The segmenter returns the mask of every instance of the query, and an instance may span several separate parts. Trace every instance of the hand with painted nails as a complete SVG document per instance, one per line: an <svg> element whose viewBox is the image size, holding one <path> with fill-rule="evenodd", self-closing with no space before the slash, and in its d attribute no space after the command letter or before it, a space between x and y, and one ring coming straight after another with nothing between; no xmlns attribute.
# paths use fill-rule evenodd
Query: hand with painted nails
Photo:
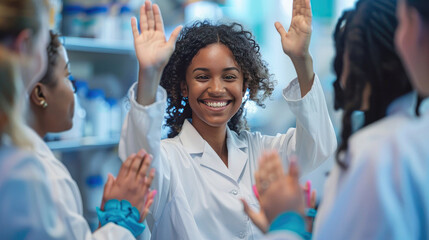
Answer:
<svg viewBox="0 0 429 240"><path fill-rule="evenodd" d="M296 212L304 216L305 208L304 194L303 193L302 188L299 182L299 172L297 164L296 159L292 158L289 165L288 173L277 179L273 182L271 182L268 188L260 197L261 207L265 213L268 221L270 224L280 213L292 211ZM280 161L280 158L277 154L277 160Z"/></svg>
<svg viewBox="0 0 429 240"><path fill-rule="evenodd" d="M142 149L136 154L131 154L122 165L116 179L110 174L104 188L103 198L102 199L101 210L104 210L104 203L112 199L122 200L126 200L130 202L132 206L136 207L139 210L141 218L140 220L143 221L147 214L155 196L157 190L150 191L150 186L155 174L155 169L149 170L152 159L151 155L147 153ZM149 175L146 174L149 171Z"/></svg>
<svg viewBox="0 0 429 240"><path fill-rule="evenodd" d="M261 197L269 187L271 183L284 176L283 168L279 157L277 151L270 151L272 152L267 152L262 155L259 161L259 169L255 173L255 180L256 184L254 185L253 190L259 202L260 206L263 206L260 199ZM244 210L254 223L261 231L265 233L268 231L269 223L264 211L261 207L259 213L252 210L244 199L242 199Z"/></svg>
<svg viewBox="0 0 429 240"><path fill-rule="evenodd" d="M276 216L287 211L293 211L304 215L305 205L303 190L299 183L299 174L295 159L291 160L288 173L284 174L280 158L277 152L264 153L260 160L259 170L255 173L256 187L256 191L258 191L260 207L260 212L253 211L244 200L242 200L246 214L250 217L254 224L263 232L267 232L269 226Z"/></svg>

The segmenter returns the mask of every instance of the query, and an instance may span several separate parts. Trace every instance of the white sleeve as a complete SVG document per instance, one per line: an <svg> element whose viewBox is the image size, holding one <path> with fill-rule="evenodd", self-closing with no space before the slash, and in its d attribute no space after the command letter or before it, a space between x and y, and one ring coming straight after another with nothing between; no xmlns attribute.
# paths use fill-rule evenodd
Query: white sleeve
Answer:
<svg viewBox="0 0 429 240"><path fill-rule="evenodd" d="M403 199L412 194L403 190L411 187L400 181L406 180L403 166L395 163L395 149L385 143L382 144L377 144L370 149L363 149L355 154L358 156L350 156L353 160L342 180L343 181L333 202L329 212L325 213L324 220L318 224L318 226L313 235L313 239L398 239L417 239L418 230L414 232L412 228L407 228L408 223L403 219L409 219L402 203ZM419 225L414 223L410 225Z"/></svg>
<svg viewBox="0 0 429 240"><path fill-rule="evenodd" d="M302 98L298 80L294 79L283 91L283 95L293 113L296 117L296 128L289 128L285 134L279 134L276 136L262 136L262 145L263 149L277 149L282 157L284 166L288 166L288 158L293 155L298 156L298 161L302 174L307 173L316 168L333 154L337 147L337 143L335 134L329 114L321 85L317 75L315 75L314 82L310 91Z"/></svg>
<svg viewBox="0 0 429 240"><path fill-rule="evenodd" d="M119 147L119 155L122 161L126 160L127 156L143 148L153 156L151 167L156 170L154 179L151 188L156 189L158 194L155 197L149 213L146 219L150 228L154 223L160 216L170 196L170 164L165 150L161 148L161 130L166 106L167 92L159 85L156 95L156 101L152 104L147 106L143 106L137 103L135 91L137 84L136 82L129 90L130 110L123 125Z"/></svg>
<svg viewBox="0 0 429 240"><path fill-rule="evenodd" d="M167 92L159 85L156 95L156 101L150 105L144 106L137 103L135 89L138 83L134 83L129 90L130 109L126 117L122 128L121 137L119 145L119 156L123 162L130 154L137 153L142 148L143 148L155 157L159 156L160 149L161 131L166 105L166 100Z"/></svg>

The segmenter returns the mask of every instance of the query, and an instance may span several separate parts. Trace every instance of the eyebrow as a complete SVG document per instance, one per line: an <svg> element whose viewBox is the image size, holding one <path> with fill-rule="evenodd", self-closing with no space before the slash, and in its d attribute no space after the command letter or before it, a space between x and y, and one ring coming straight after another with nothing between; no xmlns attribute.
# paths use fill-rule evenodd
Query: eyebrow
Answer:
<svg viewBox="0 0 429 240"><path fill-rule="evenodd" d="M227 67L229 68L224 68L222 71L224 72L234 70L238 72L240 72L240 70L238 68L234 67ZM207 72L211 71L207 68L196 68L193 71L193 72L198 71L202 71Z"/></svg>

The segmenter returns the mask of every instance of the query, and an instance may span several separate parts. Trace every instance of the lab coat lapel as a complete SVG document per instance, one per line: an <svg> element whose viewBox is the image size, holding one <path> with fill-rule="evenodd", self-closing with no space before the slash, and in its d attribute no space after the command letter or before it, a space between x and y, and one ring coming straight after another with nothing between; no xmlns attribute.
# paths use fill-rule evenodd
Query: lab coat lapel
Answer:
<svg viewBox="0 0 429 240"><path fill-rule="evenodd" d="M248 160L247 148L247 144L245 142L238 138L237 134L235 132L231 132L229 128L227 128L227 136L228 158L228 163L231 174L236 182L239 182Z"/></svg>
<svg viewBox="0 0 429 240"><path fill-rule="evenodd" d="M200 162L201 166L208 168L238 183L240 177L247 162L247 154L241 150L248 147L243 141L238 139L235 133L232 133L227 127L227 142L229 165L229 170L220 158L206 141L201 136L191 124L190 122L186 120L183 125L179 137L186 151L190 154L201 154Z"/></svg>
<svg viewBox="0 0 429 240"><path fill-rule="evenodd" d="M188 120L185 120L180 133L179 137L186 151L191 155L196 155L200 154L200 165L204 167L208 168L230 179L234 180L230 173L229 169L228 169L220 158L211 147L201 136Z"/></svg>

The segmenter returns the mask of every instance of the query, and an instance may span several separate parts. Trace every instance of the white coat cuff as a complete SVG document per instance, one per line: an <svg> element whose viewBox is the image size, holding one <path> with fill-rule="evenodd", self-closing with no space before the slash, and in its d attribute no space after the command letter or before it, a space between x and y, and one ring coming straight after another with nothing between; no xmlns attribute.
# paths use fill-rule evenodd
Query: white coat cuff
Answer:
<svg viewBox="0 0 429 240"><path fill-rule="evenodd" d="M291 81L287 87L283 91L283 97L287 102L293 112L295 113L299 112L302 106L309 106L313 112L317 112L318 110L314 102L315 101L320 100L321 95L323 99L324 94L321 85L320 80L316 74L310 91L303 97L301 97L301 91L299 83L297 78Z"/></svg>
<svg viewBox="0 0 429 240"><path fill-rule="evenodd" d="M151 104L147 105L142 105L137 102L136 97L137 86L138 82L135 82L130 88L128 94L131 105L134 108L142 110L147 110L153 108L160 107L157 105L161 104L165 104L167 100L167 95L166 91L163 87L159 86L157 90L155 102Z"/></svg>

